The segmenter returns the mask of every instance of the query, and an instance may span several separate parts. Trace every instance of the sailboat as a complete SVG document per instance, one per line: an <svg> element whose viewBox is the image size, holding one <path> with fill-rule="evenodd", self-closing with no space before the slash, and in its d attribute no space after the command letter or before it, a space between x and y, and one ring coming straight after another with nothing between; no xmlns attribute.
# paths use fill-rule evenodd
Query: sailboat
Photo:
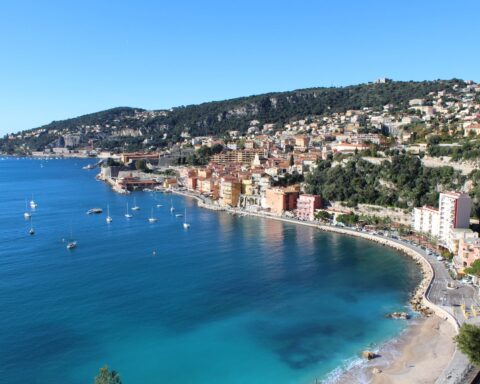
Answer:
<svg viewBox="0 0 480 384"><path fill-rule="evenodd" d="M155 223L158 219L154 217L153 211L153 207L151 210L151 217L147 220L151 223Z"/></svg>
<svg viewBox="0 0 480 384"><path fill-rule="evenodd" d="M128 220L129 219L133 217L133 215L129 213L128 201L126 205L126 211L125 216Z"/></svg>
<svg viewBox="0 0 480 384"><path fill-rule="evenodd" d="M190 224L188 222L187 224L186 217L186 209L185 207L185 211L184 220L183 227L186 229L190 228Z"/></svg>
<svg viewBox="0 0 480 384"><path fill-rule="evenodd" d="M34 235L35 234L35 230L34 230L32 222L34 220L30 220L30 228L29 233L30 235Z"/></svg>
<svg viewBox="0 0 480 384"><path fill-rule="evenodd" d="M73 240L72 229L71 227L70 230L70 239L68 243L67 244L66 248L70 250L76 248L77 244L77 241Z"/></svg>
<svg viewBox="0 0 480 384"><path fill-rule="evenodd" d="M134 211L140 210L140 208L141 207L137 206L136 202L136 198L134 198L134 206L130 209Z"/></svg>
<svg viewBox="0 0 480 384"><path fill-rule="evenodd" d="M175 210L174 206L173 205L173 200L171 200L171 203L170 212L172 212L172 214Z"/></svg>
<svg viewBox="0 0 480 384"><path fill-rule="evenodd" d="M36 202L33 200L33 194L32 196L32 200L30 202L30 207L33 209L35 209L37 206Z"/></svg>
<svg viewBox="0 0 480 384"><path fill-rule="evenodd" d="M25 198L25 207L24 218L27 220L31 218L31 215L28 211L27 201Z"/></svg>
<svg viewBox="0 0 480 384"><path fill-rule="evenodd" d="M111 216L110 217L109 209L109 205L107 205L107 214L106 221L107 223L111 223L113 220Z"/></svg>

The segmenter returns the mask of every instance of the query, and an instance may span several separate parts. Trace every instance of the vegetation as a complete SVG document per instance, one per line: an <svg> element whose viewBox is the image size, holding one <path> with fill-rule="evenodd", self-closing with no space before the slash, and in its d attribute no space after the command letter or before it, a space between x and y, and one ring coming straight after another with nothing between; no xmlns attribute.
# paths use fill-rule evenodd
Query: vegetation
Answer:
<svg viewBox="0 0 480 384"><path fill-rule="evenodd" d="M437 143L431 144L428 147L428 152L430 156L438 157L447 156L451 157L455 161L476 159L480 158L480 141L474 140L466 140L458 146L441 146Z"/></svg>
<svg viewBox="0 0 480 384"><path fill-rule="evenodd" d="M315 214L315 219L325 222L329 222L333 219L333 215L326 211L320 211Z"/></svg>
<svg viewBox="0 0 480 384"><path fill-rule="evenodd" d="M273 181L273 186L277 186L284 187L300 183L304 181L304 176L296 171L291 172L293 173L288 173L283 176L277 178L279 179Z"/></svg>
<svg viewBox="0 0 480 384"><path fill-rule="evenodd" d="M479 276L480 276L480 260L476 260L472 263L471 267L465 269L465 273L472 275Z"/></svg>
<svg viewBox="0 0 480 384"><path fill-rule="evenodd" d="M94 140L96 146L115 151L125 150L130 151L148 146L163 147L180 140L182 132L188 131L191 136L216 135L221 136L231 130L246 132L253 118L261 123L275 123L279 126L295 119L327 114L366 107L381 110L385 104L393 104L400 109L408 108L408 100L415 98L428 98L429 93L444 90L451 91L456 84L463 85L461 80L418 82L393 82L385 84L363 84L345 87L314 88L278 93L272 93L174 108L168 111L158 111L151 116L138 118L138 114L145 110L124 107L112 109L61 121L55 121L40 128L42 132L38 137L25 137L11 141L6 137L0 140L0 152L14 153L16 151L41 150L59 138L58 132L64 132L80 135L82 144L86 144L89 140ZM102 130L96 133L80 128L84 126L99 126ZM135 130L139 135L121 136L122 130ZM144 139L148 137L148 144L144 144Z"/></svg>
<svg viewBox="0 0 480 384"><path fill-rule="evenodd" d="M464 323L460 328L458 335L454 339L458 347L469 359L472 364L479 366L480 364L480 327L470 324Z"/></svg>
<svg viewBox="0 0 480 384"><path fill-rule="evenodd" d="M359 222L359 216L354 214L341 214L337 216L336 221L344 224L347 225L351 226Z"/></svg>
<svg viewBox="0 0 480 384"><path fill-rule="evenodd" d="M465 177L451 167L429 168L423 166L419 157L404 153L400 153L392 156L391 161L384 161L379 165L370 163L357 156L352 157L344 163L339 164L329 160L320 160L316 169L307 176L306 183L306 193L320 194L324 199L334 201L341 201L352 207L362 203L405 208L426 205L438 206L438 189L459 189L465 181Z"/></svg>
<svg viewBox="0 0 480 384"><path fill-rule="evenodd" d="M205 146L200 147L196 152L187 158L185 162L190 165L204 165L208 164L212 156L219 153L223 151L223 146L219 144L216 144L211 147Z"/></svg>
<svg viewBox="0 0 480 384"><path fill-rule="evenodd" d="M111 372L108 367L109 366L105 366L101 368L100 367L99 373L95 378L94 384L122 384L122 382L119 373L113 370Z"/></svg>

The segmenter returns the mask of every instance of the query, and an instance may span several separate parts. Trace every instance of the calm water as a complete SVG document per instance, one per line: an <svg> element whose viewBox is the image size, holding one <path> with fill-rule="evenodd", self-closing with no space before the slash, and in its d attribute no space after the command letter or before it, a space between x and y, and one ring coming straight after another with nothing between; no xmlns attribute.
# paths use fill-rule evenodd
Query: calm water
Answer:
<svg viewBox="0 0 480 384"><path fill-rule="evenodd" d="M53 383L59 381L75 384L91 383L100 366L107 364L120 372L125 384L226 383L312 383L317 378L323 378L336 367L355 358L362 349L382 342L399 333L404 323L383 318L385 313L403 308L420 275L412 262L391 250L363 240L322 233L311 228L254 218L241 218L197 208L193 200L177 196L143 193L122 196L115 194L103 183L94 180L95 171L81 170L88 160L48 160L9 159L0 161L0 373L2 383ZM25 201L33 195L39 206L33 215L34 236L28 236L29 223L24 220ZM191 228L187 231L182 228L182 220L169 213L170 199L179 212L186 207ZM108 203L114 220L109 226L104 215L85 215L86 209L99 206L105 209ZM127 200L132 207L134 195L141 209L129 222L124 216ZM62 240L70 237L70 227L79 246L69 252ZM147 222L151 207L162 203L162 208L153 208L159 220L155 225Z"/></svg>

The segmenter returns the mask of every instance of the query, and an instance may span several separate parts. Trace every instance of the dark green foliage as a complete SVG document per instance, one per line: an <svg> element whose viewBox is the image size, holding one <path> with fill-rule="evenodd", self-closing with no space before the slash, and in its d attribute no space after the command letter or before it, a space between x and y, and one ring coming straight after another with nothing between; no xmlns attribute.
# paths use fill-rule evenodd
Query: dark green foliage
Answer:
<svg viewBox="0 0 480 384"><path fill-rule="evenodd" d="M304 181L304 178L302 174L299 174L297 171L293 171L295 172L285 174L284 176L280 177L278 177L278 179L273 181L273 186L277 186L284 187L300 183Z"/></svg>
<svg viewBox="0 0 480 384"><path fill-rule="evenodd" d="M456 342L459 349L466 355L467 355L471 363L478 366L480 365L480 327L470 324L464 323L460 328L458 335L454 339Z"/></svg>
<svg viewBox="0 0 480 384"><path fill-rule="evenodd" d="M140 159L135 161L135 169L140 171L144 171L147 170L146 164L146 160L142 159Z"/></svg>
<svg viewBox="0 0 480 384"><path fill-rule="evenodd" d="M346 225L353 225L359 222L359 216L355 214L341 214L336 217L336 221L342 223Z"/></svg>
<svg viewBox="0 0 480 384"><path fill-rule="evenodd" d="M326 200L345 202L349 206L353 207L359 204L372 204L405 208L410 208L416 206L429 205L436 206L438 202L437 186L441 186L446 189L457 189L465 182L465 177L451 167L431 168L423 167L419 158L408 154L397 154L391 157L391 161L385 161L380 165L376 165L354 156L344 166L338 165L332 168L332 161L320 161L317 168L307 177L306 192L314 194L319 194Z"/></svg>
<svg viewBox="0 0 480 384"><path fill-rule="evenodd" d="M474 170L469 176L469 177L472 181L473 184L470 193L471 197L472 195L473 203L473 213L476 217L480 219L480 170Z"/></svg>
<svg viewBox="0 0 480 384"><path fill-rule="evenodd" d="M204 146L200 147L197 151L186 159L186 163L190 165L205 165L209 163L211 157L215 154L219 153L223 150L223 146L219 145L220 144L216 144L212 147Z"/></svg>
<svg viewBox="0 0 480 384"><path fill-rule="evenodd" d="M428 152L430 156L438 157L445 156L450 156L455 161L476 159L480 158L480 141L466 140L459 146L444 146L442 147L435 143L428 146Z"/></svg>
<svg viewBox="0 0 480 384"><path fill-rule="evenodd" d="M326 211L320 211L316 213L315 216L316 219L321 221L328 222L333 219L333 216L329 213Z"/></svg>
<svg viewBox="0 0 480 384"><path fill-rule="evenodd" d="M465 269L465 273L473 275L480 276L480 260L476 260L472 263L471 267Z"/></svg>
<svg viewBox="0 0 480 384"><path fill-rule="evenodd" d="M130 151L142 148L145 136L152 139L150 145L161 147L179 140L181 132L188 130L192 136L214 135L221 136L230 130L246 131L251 120L255 119L262 123L278 123L278 126L291 120L315 115L317 116L354 109L369 107L379 110L386 104L390 103L395 105L400 109L408 107L408 101L413 98L426 98L430 92L445 90L450 91L455 84L464 85L459 79L447 81L395 82L384 84L366 84L337 88L315 88L245 97L223 101L213 102L174 108L164 114L141 120L133 118L136 112L142 109L124 108L116 108L67 120L53 122L42 127L46 131L38 138L29 138L17 140L13 143L6 139L0 139L0 151L12 153L24 142L33 150L40 150L57 138L55 135L50 136L49 131L65 129L71 133L81 134L82 144L93 138L95 145L110 150L125 150ZM112 133L124 128L141 129L144 137L124 137L112 136ZM98 125L102 126L102 133L96 134L83 132L78 128L82 125ZM163 138L164 132L168 132L168 139Z"/></svg>
<svg viewBox="0 0 480 384"><path fill-rule="evenodd" d="M119 375L116 371L112 370L111 372L108 367L109 366L105 366L101 368L100 367L99 374L95 377L94 384L122 384L121 379Z"/></svg>

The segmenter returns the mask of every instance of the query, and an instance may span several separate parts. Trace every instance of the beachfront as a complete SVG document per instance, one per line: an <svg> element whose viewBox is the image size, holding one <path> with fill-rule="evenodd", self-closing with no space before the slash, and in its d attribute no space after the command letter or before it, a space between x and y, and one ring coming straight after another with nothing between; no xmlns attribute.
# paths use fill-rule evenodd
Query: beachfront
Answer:
<svg viewBox="0 0 480 384"><path fill-rule="evenodd" d="M222 210L235 214L253 216L315 227L321 230L359 237L393 248L413 258L422 269L423 278L412 298L414 309L427 315L427 317L417 319L398 339L388 343L377 350L380 357L369 362L361 367L352 368L338 378L338 383L351 383L353 378L363 377L362 381L376 384L385 383L426 383L453 384L470 382L478 371L472 367L465 355L457 350L452 339L458 331L458 326L464 322L478 323L476 318L466 319L460 308L462 301L466 306L477 305L476 291L471 286L462 285L453 290L447 289L447 284L454 282L444 265L434 257L425 253L419 246L376 234L357 231L352 229L281 217L264 213L256 213L234 208L219 207L211 204L202 196L195 193L173 189L172 192L194 198L198 201L198 205L207 209Z"/></svg>

